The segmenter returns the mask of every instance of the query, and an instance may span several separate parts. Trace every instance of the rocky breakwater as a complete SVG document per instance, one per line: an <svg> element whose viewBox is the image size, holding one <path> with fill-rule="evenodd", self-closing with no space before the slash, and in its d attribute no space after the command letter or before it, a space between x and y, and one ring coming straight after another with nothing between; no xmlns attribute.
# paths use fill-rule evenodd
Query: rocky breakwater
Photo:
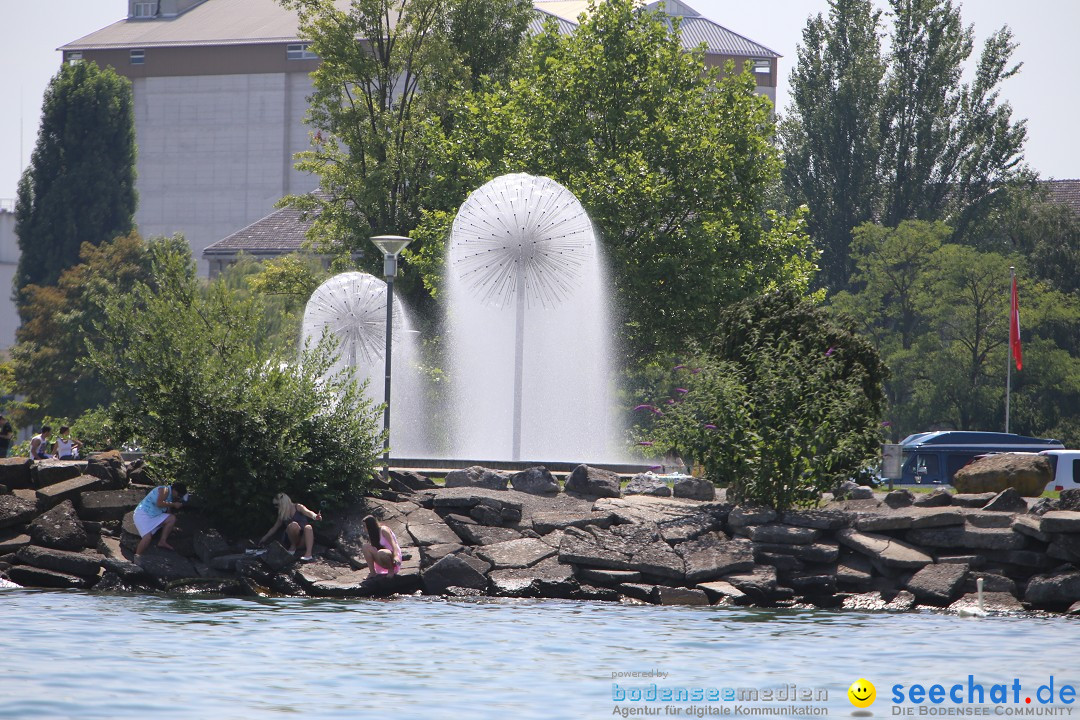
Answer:
<svg viewBox="0 0 1080 720"><path fill-rule="evenodd" d="M831 499L819 509L784 512L730 504L708 484L690 478L671 487L645 475L624 488L612 474L581 465L561 488L543 467L510 474L478 468L452 472L443 488L414 473L396 473L377 496L317 523L316 562L300 564L276 542L257 555L249 539L230 537L224 530L207 527L197 513L181 513L172 540L177 552L150 550L139 567L128 562L135 541L129 513L148 488L90 486L66 495L49 484L0 496L0 566L10 580L28 586L351 597L420 593L453 597L479 596L561 598L668 604L812 605L858 609L906 610L920 606L957 609L976 604L975 582L982 577L987 610L1014 611L1029 609L1080 612L1080 491L1065 491L1059 501L1027 501L1013 490L980 494L873 493L864 488L845 499ZM395 531L406 556L400 574L369 579L360 548L363 541L362 517L370 512ZM89 477L107 482L88 466L63 482ZM129 482L110 476L111 486Z"/></svg>

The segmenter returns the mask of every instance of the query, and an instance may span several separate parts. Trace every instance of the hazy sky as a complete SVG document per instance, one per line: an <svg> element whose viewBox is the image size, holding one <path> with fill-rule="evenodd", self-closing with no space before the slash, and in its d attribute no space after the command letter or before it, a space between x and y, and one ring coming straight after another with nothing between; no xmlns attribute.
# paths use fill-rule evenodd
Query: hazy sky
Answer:
<svg viewBox="0 0 1080 720"><path fill-rule="evenodd" d="M1019 76L1007 82L1002 93L1014 107L1014 117L1027 118L1029 135L1026 158L1043 177L1080 178L1080 144L1076 140L1076 119L1080 112L1080 63L1068 59L1063 48L1073 45L1080 22L1080 0L970 0L962 5L964 21L975 26L978 48L989 33L1008 23L1021 43L1016 57L1025 64ZM0 88L0 200L14 198L19 176L35 144L43 90L59 66L60 56L54 49L124 17L127 0L0 0L0 19L7 39L0 45L0 67L4 76ZM787 106L787 80L806 19L827 9L827 0L687 0L702 14L782 54L778 98L781 111Z"/></svg>

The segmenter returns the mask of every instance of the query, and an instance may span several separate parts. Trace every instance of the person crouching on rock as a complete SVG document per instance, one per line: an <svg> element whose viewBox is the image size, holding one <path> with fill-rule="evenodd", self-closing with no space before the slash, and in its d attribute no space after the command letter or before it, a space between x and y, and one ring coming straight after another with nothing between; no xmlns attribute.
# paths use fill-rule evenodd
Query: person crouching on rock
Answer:
<svg viewBox="0 0 1080 720"><path fill-rule="evenodd" d="M310 520L322 520L322 515L313 511L301 504L292 502L288 495L279 492L272 500L278 511L277 521L260 541L260 545L265 544L280 528L284 527L281 542L286 545L288 552L294 553L299 546L302 534L305 546L305 553L301 558L301 562L309 562L313 560L314 533Z"/></svg>
<svg viewBox="0 0 1080 720"><path fill-rule="evenodd" d="M135 509L133 519L140 536L140 540L135 551L135 562L139 561L142 555L149 546L153 535L161 527L162 532L158 545L161 549L174 549L167 541L176 521L176 516L168 511L183 508L183 499L187 492L186 486L181 483L174 483L170 486L159 486L150 491Z"/></svg>
<svg viewBox="0 0 1080 720"><path fill-rule="evenodd" d="M369 540L362 545L362 550L369 569L369 578L378 575L384 575L391 577L397 574L401 567L402 554L395 535L389 527L379 524L373 516L369 515L362 520Z"/></svg>

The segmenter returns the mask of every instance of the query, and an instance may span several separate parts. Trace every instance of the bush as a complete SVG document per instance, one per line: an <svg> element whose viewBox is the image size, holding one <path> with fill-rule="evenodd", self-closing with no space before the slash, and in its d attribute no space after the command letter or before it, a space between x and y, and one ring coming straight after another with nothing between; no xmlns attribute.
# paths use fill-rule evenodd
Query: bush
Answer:
<svg viewBox="0 0 1080 720"><path fill-rule="evenodd" d="M299 359L275 352L267 341L270 322L260 297L243 297L220 281L204 288L197 279L189 252L162 246L152 260L152 283L139 283L130 291L106 299L106 320L100 328L102 340L91 349L90 361L113 390L115 400L108 411L116 437L137 438L165 475L184 482L199 495L213 520L225 521L238 532L261 531L271 515L271 497L282 491L311 506L344 504L359 495L370 481L382 440L377 413L350 374L325 377L335 359L331 340L306 348Z"/></svg>
<svg viewBox="0 0 1080 720"><path fill-rule="evenodd" d="M860 476L878 455L884 395L880 387L886 371L872 347L810 304L790 295L770 295L738 305L723 313L713 350L678 368L677 383L668 399L644 409L647 419L638 430L655 454L674 451L702 467L710 481L729 486L729 497L738 502L750 502L780 509L815 503L824 492L843 480Z"/></svg>

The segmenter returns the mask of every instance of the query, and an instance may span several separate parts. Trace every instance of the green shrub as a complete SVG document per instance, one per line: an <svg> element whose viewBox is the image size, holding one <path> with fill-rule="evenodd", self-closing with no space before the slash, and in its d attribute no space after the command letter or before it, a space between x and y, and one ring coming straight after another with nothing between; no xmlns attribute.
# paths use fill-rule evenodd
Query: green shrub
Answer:
<svg viewBox="0 0 1080 720"><path fill-rule="evenodd" d="M333 506L353 500L369 483L382 441L377 412L350 374L325 377L335 358L330 338L304 350L299 359L275 352L269 339L270 320L259 296L242 296L219 281L204 288L197 279L190 253L162 247L152 261L152 281L106 299L106 320L100 328L102 341L91 349L90 361L109 385L116 399L108 411L116 437L136 438L164 475L185 482L202 500L211 518L238 532L260 532L272 516L271 497L280 490L311 506Z"/></svg>

